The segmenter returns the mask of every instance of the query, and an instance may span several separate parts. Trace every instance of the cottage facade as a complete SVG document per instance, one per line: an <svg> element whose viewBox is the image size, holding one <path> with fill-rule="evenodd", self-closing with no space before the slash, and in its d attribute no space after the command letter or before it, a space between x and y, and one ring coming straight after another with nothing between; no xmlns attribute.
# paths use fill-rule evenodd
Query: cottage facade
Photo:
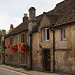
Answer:
<svg viewBox="0 0 75 75"><path fill-rule="evenodd" d="M75 39L75 1L73 0L66 0L56 5L55 9L52 9L54 10L48 12L44 12L44 13L38 16L34 15L37 13L35 13L36 9L33 7L32 6L29 10L29 19L26 14L24 15L23 19L23 23L22 23L17 27L10 32L5 38L5 46L9 45L10 44L19 44L19 42L28 43L28 44L30 47L30 51L25 56L25 53L21 52L22 51L18 48L17 52L15 53L10 52L9 48L4 51L9 55L5 57L5 62L8 64L19 65L23 65L27 67L27 68L31 68L35 70L45 71L49 71L51 72L56 71L60 71L70 73L74 73L75 71Z"/></svg>

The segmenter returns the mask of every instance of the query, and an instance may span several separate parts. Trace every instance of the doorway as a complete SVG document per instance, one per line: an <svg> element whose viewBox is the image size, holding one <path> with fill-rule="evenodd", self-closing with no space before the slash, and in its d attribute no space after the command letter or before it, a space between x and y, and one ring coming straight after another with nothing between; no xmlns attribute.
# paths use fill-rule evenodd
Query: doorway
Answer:
<svg viewBox="0 0 75 75"><path fill-rule="evenodd" d="M44 67L45 71L50 71L50 50L44 50Z"/></svg>

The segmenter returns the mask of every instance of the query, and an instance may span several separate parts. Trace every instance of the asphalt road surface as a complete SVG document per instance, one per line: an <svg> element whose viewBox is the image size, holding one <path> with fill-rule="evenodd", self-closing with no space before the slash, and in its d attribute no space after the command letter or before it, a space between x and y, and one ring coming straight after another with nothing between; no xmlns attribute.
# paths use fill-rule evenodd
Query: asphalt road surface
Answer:
<svg viewBox="0 0 75 75"><path fill-rule="evenodd" d="M26 74L15 71L3 68L0 67L0 75L28 75Z"/></svg>

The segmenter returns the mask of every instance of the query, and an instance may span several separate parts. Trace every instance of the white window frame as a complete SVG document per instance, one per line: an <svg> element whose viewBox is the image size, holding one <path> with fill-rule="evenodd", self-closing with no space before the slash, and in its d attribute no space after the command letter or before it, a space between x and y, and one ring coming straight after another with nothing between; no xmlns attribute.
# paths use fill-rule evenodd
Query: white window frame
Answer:
<svg viewBox="0 0 75 75"><path fill-rule="evenodd" d="M62 40L66 40L66 30L64 29L62 29ZM64 32L65 30L65 33ZM65 38L64 36L65 35Z"/></svg>
<svg viewBox="0 0 75 75"><path fill-rule="evenodd" d="M50 40L50 29L49 28L46 28L42 29L42 41L45 42L49 41ZM47 38L47 29L49 29L49 40ZM44 32L45 29L45 34Z"/></svg>

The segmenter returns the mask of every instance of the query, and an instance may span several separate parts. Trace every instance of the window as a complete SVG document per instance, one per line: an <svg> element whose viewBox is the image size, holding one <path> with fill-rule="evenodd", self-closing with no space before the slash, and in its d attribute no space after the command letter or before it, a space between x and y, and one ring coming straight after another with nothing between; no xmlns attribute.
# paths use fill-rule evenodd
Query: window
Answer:
<svg viewBox="0 0 75 75"><path fill-rule="evenodd" d="M66 40L66 30L64 29L62 29L62 40Z"/></svg>
<svg viewBox="0 0 75 75"><path fill-rule="evenodd" d="M47 28L43 29L42 30L42 41L44 42L49 41L49 31L51 31Z"/></svg>
<svg viewBox="0 0 75 75"><path fill-rule="evenodd" d="M10 46L13 42L13 38L14 37L10 36Z"/></svg>
<svg viewBox="0 0 75 75"><path fill-rule="evenodd" d="M21 42L24 43L24 34L22 34L21 37Z"/></svg>

